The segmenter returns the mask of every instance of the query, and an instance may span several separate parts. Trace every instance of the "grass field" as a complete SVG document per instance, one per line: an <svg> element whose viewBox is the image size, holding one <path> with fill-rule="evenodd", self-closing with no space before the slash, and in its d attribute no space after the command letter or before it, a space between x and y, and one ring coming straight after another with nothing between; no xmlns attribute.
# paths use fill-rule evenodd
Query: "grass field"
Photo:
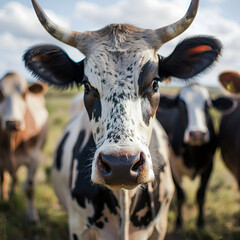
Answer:
<svg viewBox="0 0 240 240"><path fill-rule="evenodd" d="M16 193L8 202L0 201L0 240L68 240L67 216L65 212L60 206L52 188L50 175L52 160L52 154L59 137L64 127L68 120L69 104L72 96L78 92L73 93L68 91L60 93L52 90L46 94L47 105L50 115L50 128L48 139L43 152L40 166L37 173L36 193L35 195L36 205L39 211L41 222L35 226L31 225L27 222L25 213L26 205L25 197L22 191L22 183L26 176L26 168L20 168L18 172L19 182ZM222 163L218 149L215 158L214 169L210 181L207 193L205 208L206 227L199 231L195 226L197 211L195 200L195 194L198 184L198 178L193 182L184 178L184 184L187 194L187 201L184 207L184 214L185 226L184 231L174 232L174 226L176 205L173 199L169 214L169 228L166 240L240 240L240 195L235 180ZM218 127L218 121L220 114L212 110L216 127ZM218 95L217 89L210 89L211 95ZM171 88L172 93L176 92L176 89Z"/></svg>

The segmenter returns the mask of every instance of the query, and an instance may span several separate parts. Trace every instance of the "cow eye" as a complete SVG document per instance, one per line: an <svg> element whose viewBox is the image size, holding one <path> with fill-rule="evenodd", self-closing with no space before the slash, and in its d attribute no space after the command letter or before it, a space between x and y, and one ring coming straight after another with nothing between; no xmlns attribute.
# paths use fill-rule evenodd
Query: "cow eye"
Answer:
<svg viewBox="0 0 240 240"><path fill-rule="evenodd" d="M86 81L83 83L84 87L85 91L84 89L86 95L87 94L89 93L91 89L91 84L90 86L89 82Z"/></svg>
<svg viewBox="0 0 240 240"><path fill-rule="evenodd" d="M160 79L154 78L156 79L153 79L151 86L151 88L155 91L157 91L159 87L159 85Z"/></svg>

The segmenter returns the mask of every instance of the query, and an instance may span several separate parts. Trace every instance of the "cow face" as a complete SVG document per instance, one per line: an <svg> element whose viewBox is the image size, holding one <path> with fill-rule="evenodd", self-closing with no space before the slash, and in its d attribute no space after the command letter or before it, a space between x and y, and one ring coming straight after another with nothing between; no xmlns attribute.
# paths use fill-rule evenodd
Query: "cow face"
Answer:
<svg viewBox="0 0 240 240"><path fill-rule="evenodd" d="M209 114L209 108L214 107L218 110L225 112L230 110L234 108L235 102L231 99L222 97L212 100L207 89L205 87L195 84L187 86L181 89L178 95L175 99L165 96L161 97L160 106L167 108L177 107L179 111L180 127L183 131L183 142L190 145L195 146L199 146L207 143L210 141L209 124L210 115Z"/></svg>
<svg viewBox="0 0 240 240"><path fill-rule="evenodd" d="M201 145L205 143L209 142L209 133L207 123L207 116L208 118L207 108L211 100L207 89L198 85L192 85L181 89L179 95L179 100L183 102L182 107L187 109L184 111L180 110L180 112L185 112L187 115L185 119L187 119L187 126L184 133L184 139L183 139L186 144L195 145Z"/></svg>
<svg viewBox="0 0 240 240"><path fill-rule="evenodd" d="M106 185L111 188L133 188L139 184L146 183L154 179L153 165L158 165L152 162L149 146L154 118L159 101L159 82L171 76L187 79L200 72L212 64L220 52L221 44L213 38L203 37L188 39L179 44L168 58L159 57L156 52L162 43L168 40L173 26L166 33L166 29L153 31L140 29L129 25L113 24L95 32L82 34L70 32L65 33L64 41L59 35L62 30L57 33L49 30L53 23L49 21L38 5L33 1L34 7L42 24L49 22L45 26L50 33L59 39L78 48L86 55L86 59L79 63L75 63L58 47L50 45L44 45L35 47L26 52L24 59L27 68L42 80L59 87L66 87L75 84L83 84L85 88L84 101L92 126L92 131L97 147L93 161L91 178L94 183ZM199 1L194 1L193 7L195 11ZM165 34L159 42L159 35ZM78 41L73 39L78 34ZM65 41L67 35L70 39Z"/></svg>
<svg viewBox="0 0 240 240"><path fill-rule="evenodd" d="M19 75L15 73L7 73L0 81L0 118L1 126L2 130L13 131L23 131L25 128L25 122L26 104L26 100L28 92L39 93L43 89L41 84L34 84L28 87L26 80Z"/></svg>

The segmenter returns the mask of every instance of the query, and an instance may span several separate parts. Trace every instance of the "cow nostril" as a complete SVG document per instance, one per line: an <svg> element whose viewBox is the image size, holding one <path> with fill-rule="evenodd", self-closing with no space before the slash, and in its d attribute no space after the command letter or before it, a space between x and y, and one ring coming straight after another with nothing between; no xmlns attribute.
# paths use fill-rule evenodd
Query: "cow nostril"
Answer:
<svg viewBox="0 0 240 240"><path fill-rule="evenodd" d="M112 171L111 168L107 162L103 159L101 154L99 154L98 160L101 168L102 170L103 175L106 175L104 176L111 174Z"/></svg>
<svg viewBox="0 0 240 240"><path fill-rule="evenodd" d="M132 166L131 170L135 172L138 172L141 168L143 165L145 161L145 160L142 153L141 152L139 160Z"/></svg>

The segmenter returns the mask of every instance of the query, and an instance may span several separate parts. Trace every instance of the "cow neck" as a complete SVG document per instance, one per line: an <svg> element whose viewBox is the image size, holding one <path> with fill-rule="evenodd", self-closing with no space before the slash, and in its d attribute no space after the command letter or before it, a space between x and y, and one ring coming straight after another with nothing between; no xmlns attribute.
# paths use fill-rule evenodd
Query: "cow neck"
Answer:
<svg viewBox="0 0 240 240"><path fill-rule="evenodd" d="M25 128L23 132L22 130L22 140L25 141L26 141L39 134L41 130L42 129L38 127L32 113L31 112L31 111L28 106L26 109L25 118L24 116L25 124Z"/></svg>

